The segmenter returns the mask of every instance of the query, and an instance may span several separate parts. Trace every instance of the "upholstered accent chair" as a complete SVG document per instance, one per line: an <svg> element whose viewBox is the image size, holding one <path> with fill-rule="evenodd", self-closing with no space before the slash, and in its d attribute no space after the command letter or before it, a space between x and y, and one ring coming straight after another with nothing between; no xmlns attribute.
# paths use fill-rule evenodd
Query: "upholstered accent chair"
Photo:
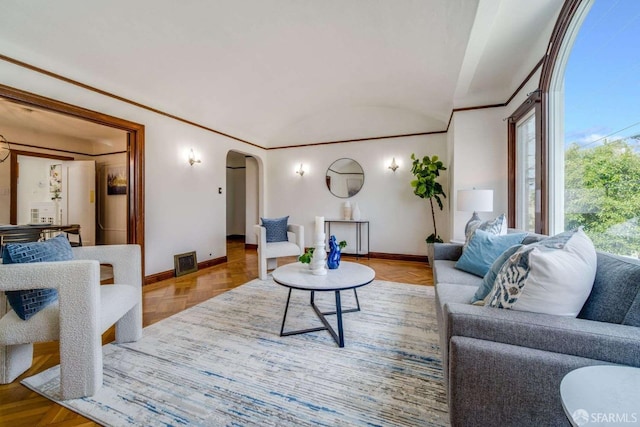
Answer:
<svg viewBox="0 0 640 427"><path fill-rule="evenodd" d="M264 225L254 225L258 243L258 261L259 277L262 281L267 279L267 271L277 268L277 258L289 256L300 256L304 251L304 226L295 224L287 224L287 241L267 242L267 230Z"/></svg>
<svg viewBox="0 0 640 427"><path fill-rule="evenodd" d="M6 384L13 381L32 365L33 342L60 341L61 399L79 398L94 395L103 384L102 346L101 334L116 324L116 342L130 342L138 340L142 335L142 291L141 251L138 245L77 246L72 248L74 260L0 265L0 383ZM5 290L26 290L34 288L52 288L58 291L58 300L42 309L27 320L22 320L8 305ZM115 285L100 285L100 263L113 265Z"/></svg>

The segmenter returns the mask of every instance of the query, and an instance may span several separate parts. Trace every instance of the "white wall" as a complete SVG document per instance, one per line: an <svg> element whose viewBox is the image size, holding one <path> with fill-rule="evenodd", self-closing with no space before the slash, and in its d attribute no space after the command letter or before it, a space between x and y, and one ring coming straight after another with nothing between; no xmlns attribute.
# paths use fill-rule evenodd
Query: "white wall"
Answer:
<svg viewBox="0 0 640 427"><path fill-rule="evenodd" d="M505 212L507 208L507 124L502 121L503 115L503 108L492 108L488 109L465 111L456 113L455 126L449 131L453 133L453 156L455 160L455 185L452 197L452 204L453 238L458 239L464 237L464 226L473 212L460 212L456 210L457 204L457 191L464 189L494 189L494 212L481 213L481 217L491 218Z"/></svg>
<svg viewBox="0 0 640 427"><path fill-rule="evenodd" d="M218 187L226 188L226 154L231 148L256 156L263 156L265 151L137 107L25 69L0 60L0 83L20 89L145 125L145 274L149 275L173 269L173 255L195 250L199 261L226 256L226 244L225 195L217 192ZM190 167L187 161L187 153L191 147L203 162ZM75 75L76 80L83 80L81 75Z"/></svg>
<svg viewBox="0 0 640 427"><path fill-rule="evenodd" d="M506 117L510 116L527 98L527 94L537 88L539 80L539 70L525 85L506 107L490 108L455 112L447 137L448 155L455 160L450 181L451 187L451 235L456 239L464 239L464 226L471 216L471 212L457 212L457 190L476 189L494 189L494 212L478 213L482 219L490 219L503 213L507 214L508 200L508 176L507 151L508 131Z"/></svg>
<svg viewBox="0 0 640 427"><path fill-rule="evenodd" d="M414 195L410 183L413 177L410 172L412 152L419 156L435 154L446 159L446 134L433 135L283 149L269 150L267 157L266 175L269 179L265 191L267 204L263 216L271 217L290 216L289 222L301 224L305 227L305 245L311 247L315 216L323 216L328 219L341 218L341 206L346 199L359 205L363 219L370 220L370 251L395 254L426 255L425 239L433 230L428 203ZM325 184L325 174L331 162L344 157L355 159L363 167L365 176L363 188L357 195L348 199L337 198L330 193ZM347 240L349 246L344 252L353 252L355 241L354 227L331 227L339 240ZM436 210L438 233L448 239L448 217L445 205L445 211ZM400 166L395 173L388 168L393 156ZM306 172L302 177L294 172L304 163ZM446 171L441 181L448 196Z"/></svg>
<svg viewBox="0 0 640 427"><path fill-rule="evenodd" d="M359 203L363 219L371 220L371 251L384 253L426 255L425 239L432 231L428 204L412 194L409 156L414 153L420 156L436 154L443 158L455 158L454 170L444 173L442 180L447 196L452 198L444 212L437 211L438 232L446 240L459 235L470 214L455 212L455 190L475 187L495 187L495 214L506 211L507 196L506 169L506 118L524 99L526 93L536 88L538 77L534 76L508 107L457 112L447 135L443 134L266 151L46 76L0 61L0 83L145 125L145 274L149 275L173 269L173 255L195 250L199 261L226 256L226 194L218 194L218 187L226 188L226 154L231 149L256 157L258 173L258 215L271 217L290 215L291 221L303 224L306 229L306 245L310 244L314 216L339 217L342 200L330 194L324 183L325 172L330 163L341 157L350 157L360 162L366 172L363 190L350 200ZM186 155L191 147L203 163L189 166ZM293 171L302 162L307 166L307 172L302 178ZM387 168L393 156L401 167L394 173ZM5 185L3 181L0 185L0 195Z"/></svg>

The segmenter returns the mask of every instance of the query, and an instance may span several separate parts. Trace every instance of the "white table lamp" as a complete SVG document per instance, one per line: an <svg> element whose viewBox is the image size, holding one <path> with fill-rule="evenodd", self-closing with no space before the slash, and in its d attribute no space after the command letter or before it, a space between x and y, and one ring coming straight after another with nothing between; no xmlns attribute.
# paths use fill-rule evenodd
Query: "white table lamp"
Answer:
<svg viewBox="0 0 640 427"><path fill-rule="evenodd" d="M469 223L473 221L479 220L478 212L493 212L493 190L471 189L473 190L459 190L457 194L457 210L460 211L474 212L471 218L467 223L465 227L465 236L466 234Z"/></svg>

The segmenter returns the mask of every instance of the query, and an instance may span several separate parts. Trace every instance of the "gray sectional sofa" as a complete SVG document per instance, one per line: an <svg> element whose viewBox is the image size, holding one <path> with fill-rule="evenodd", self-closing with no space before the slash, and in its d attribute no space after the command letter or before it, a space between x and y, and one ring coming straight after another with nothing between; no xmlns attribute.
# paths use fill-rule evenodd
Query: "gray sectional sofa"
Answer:
<svg viewBox="0 0 640 427"><path fill-rule="evenodd" d="M560 383L565 374L579 367L602 364L618 364L640 367L640 261L597 252L597 271L592 291L577 319L551 315L471 305L470 301L482 279L454 268L455 263L462 253L462 244L435 244L433 269L436 292L436 305L446 386L452 426L567 426L571 424L563 411L560 394ZM524 245L546 237L532 234L525 238Z"/></svg>

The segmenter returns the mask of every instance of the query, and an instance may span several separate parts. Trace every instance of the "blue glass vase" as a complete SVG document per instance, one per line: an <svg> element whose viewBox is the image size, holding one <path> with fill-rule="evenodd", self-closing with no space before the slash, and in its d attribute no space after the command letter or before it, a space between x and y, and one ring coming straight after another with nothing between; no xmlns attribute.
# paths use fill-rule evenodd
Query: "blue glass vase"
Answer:
<svg viewBox="0 0 640 427"><path fill-rule="evenodd" d="M340 262L341 252L340 248L336 242L336 239L334 235L331 235L329 241L330 252L328 256L327 263L327 267L330 269L338 269Z"/></svg>

